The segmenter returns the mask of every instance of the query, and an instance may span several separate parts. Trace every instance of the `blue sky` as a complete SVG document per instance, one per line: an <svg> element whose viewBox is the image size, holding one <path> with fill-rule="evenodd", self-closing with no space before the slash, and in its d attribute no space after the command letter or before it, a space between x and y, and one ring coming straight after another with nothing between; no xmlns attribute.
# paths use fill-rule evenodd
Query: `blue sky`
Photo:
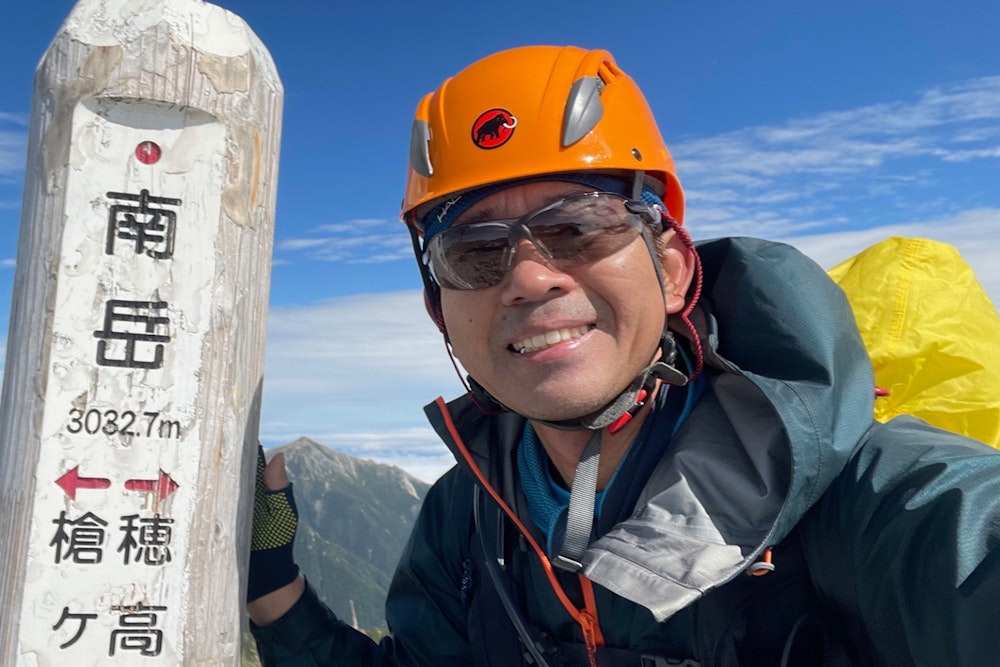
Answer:
<svg viewBox="0 0 1000 667"><path fill-rule="evenodd" d="M1000 302L1000 44L1000 4L992 0L941 2L890 0L720 2L508 0L501 4L443 1L321 2L236 0L218 3L244 18L270 49L286 88L261 438L268 445L284 444L303 434L350 453L402 465L427 480L447 466L447 454L424 424L421 406L439 394L452 396L461 390L439 336L424 315L408 239L397 219L413 110L419 98L466 64L498 49L536 42L609 49L644 90L675 158L688 198L687 224L696 238L740 233L790 241L828 267L887 235L922 235L954 243L974 268L995 303ZM73 3L63 0L8 5L0 45L0 300L0 348L5 346L20 210L33 70Z"/></svg>

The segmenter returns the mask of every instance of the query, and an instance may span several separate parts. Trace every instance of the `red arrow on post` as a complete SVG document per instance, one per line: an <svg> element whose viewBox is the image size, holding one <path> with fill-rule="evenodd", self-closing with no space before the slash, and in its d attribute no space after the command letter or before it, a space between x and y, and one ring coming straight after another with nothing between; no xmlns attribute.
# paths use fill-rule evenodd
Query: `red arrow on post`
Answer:
<svg viewBox="0 0 1000 667"><path fill-rule="evenodd" d="M80 488L91 489L104 489L110 486L110 480L105 478L91 478L79 476L78 470L79 466L76 466L57 479L55 483L60 486L69 497L75 500L76 491Z"/></svg>
<svg viewBox="0 0 1000 667"><path fill-rule="evenodd" d="M151 492L156 492L159 500L161 501L177 489L180 485L172 479L168 474L161 470L158 479L133 479L125 481L125 488L130 491Z"/></svg>

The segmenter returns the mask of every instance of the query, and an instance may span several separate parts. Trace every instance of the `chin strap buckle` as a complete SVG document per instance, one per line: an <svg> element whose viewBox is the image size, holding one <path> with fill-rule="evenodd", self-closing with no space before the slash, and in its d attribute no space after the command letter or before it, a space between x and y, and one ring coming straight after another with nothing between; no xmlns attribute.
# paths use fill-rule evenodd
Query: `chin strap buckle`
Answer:
<svg viewBox="0 0 1000 667"><path fill-rule="evenodd" d="M641 388L638 392L633 406L619 417L607 427L610 434L614 435L627 425L636 413L644 406L649 395L649 391L645 388Z"/></svg>
<svg viewBox="0 0 1000 667"><path fill-rule="evenodd" d="M676 386L685 386L689 381L689 377L672 365L659 361L654 364L651 368L651 375L663 381L664 383Z"/></svg>
<svg viewBox="0 0 1000 667"><path fill-rule="evenodd" d="M674 366L679 355L676 340L672 332L665 331L661 341L662 357L649 368L650 375L670 385L683 386L687 385L691 378Z"/></svg>

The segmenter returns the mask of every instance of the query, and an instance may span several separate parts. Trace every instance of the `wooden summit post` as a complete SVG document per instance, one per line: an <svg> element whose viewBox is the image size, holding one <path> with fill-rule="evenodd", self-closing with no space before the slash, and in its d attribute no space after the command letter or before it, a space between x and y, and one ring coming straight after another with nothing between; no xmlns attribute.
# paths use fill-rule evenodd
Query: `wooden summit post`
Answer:
<svg viewBox="0 0 1000 667"><path fill-rule="evenodd" d="M21 224L0 419L0 665L238 665L261 389L283 89L268 51L239 17L200 0L80 0L64 23L36 71Z"/></svg>

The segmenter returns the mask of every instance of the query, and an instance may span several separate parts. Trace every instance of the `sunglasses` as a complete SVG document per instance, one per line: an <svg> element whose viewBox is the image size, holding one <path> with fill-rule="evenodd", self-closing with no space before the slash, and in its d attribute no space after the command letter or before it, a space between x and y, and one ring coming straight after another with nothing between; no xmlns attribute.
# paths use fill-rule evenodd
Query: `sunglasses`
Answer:
<svg viewBox="0 0 1000 667"><path fill-rule="evenodd" d="M605 192L592 192L566 197L516 219L495 220L456 225L434 236L428 244L424 253L424 261L437 283L444 288L460 290L484 289L499 284L512 264L520 240L529 241L546 260L559 270L576 267L610 256L629 245L641 232L644 221L652 225L657 233L663 228L659 211L644 202Z"/></svg>

